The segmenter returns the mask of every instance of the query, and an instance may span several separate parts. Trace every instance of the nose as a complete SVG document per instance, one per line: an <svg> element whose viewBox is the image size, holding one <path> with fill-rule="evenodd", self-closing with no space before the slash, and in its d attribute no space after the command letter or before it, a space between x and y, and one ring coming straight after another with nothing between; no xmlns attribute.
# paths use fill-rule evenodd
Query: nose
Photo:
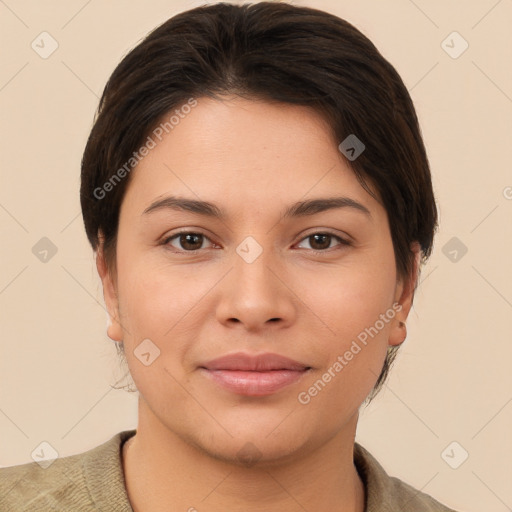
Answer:
<svg viewBox="0 0 512 512"><path fill-rule="evenodd" d="M271 249L265 249L255 260L245 259L236 252L233 257L233 267L221 284L220 292L221 296L217 307L217 319L226 326L231 328L239 324L245 331L254 332L271 329L280 329L290 326L294 321L297 314L298 299L293 294L293 284L284 270L283 266L271 253Z"/></svg>

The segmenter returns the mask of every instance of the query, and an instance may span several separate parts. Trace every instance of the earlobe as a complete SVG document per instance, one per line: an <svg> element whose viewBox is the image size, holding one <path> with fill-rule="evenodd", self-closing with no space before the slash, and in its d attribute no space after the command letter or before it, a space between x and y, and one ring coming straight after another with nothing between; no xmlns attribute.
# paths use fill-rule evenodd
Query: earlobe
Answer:
<svg viewBox="0 0 512 512"><path fill-rule="evenodd" d="M411 249L415 254L413 268L408 280L404 283L401 283L397 289L397 295L395 299L401 307L394 320L391 330L388 342L389 346L399 346L404 342L407 336L407 332L406 321L413 303L414 294L418 276L421 254L421 248L418 242L413 242Z"/></svg>
<svg viewBox="0 0 512 512"><path fill-rule="evenodd" d="M391 333L388 342L389 346L398 346L402 344L405 340L407 336L407 330L405 322L401 321L398 321L398 325L393 325Z"/></svg>
<svg viewBox="0 0 512 512"><path fill-rule="evenodd" d="M107 313L109 318L107 324L107 334L113 341L122 342L123 340L123 331L119 319L119 308L117 292L111 274L108 269L103 252L102 245L101 243L96 255L96 264L97 270L102 282L104 300L107 309Z"/></svg>

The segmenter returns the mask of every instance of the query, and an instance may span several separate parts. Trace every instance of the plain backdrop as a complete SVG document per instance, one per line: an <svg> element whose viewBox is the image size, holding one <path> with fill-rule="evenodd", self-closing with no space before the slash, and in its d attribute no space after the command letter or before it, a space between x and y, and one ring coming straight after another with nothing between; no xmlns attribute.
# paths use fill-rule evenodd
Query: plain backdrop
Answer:
<svg viewBox="0 0 512 512"><path fill-rule="evenodd" d="M385 389L361 415L357 438L389 472L459 511L500 512L512 509L512 348L511 337L512 292L512 140L512 0L482 0L464 1L428 0L298 1L294 4L321 8L348 20L368 36L400 73L415 103L430 161L441 221L432 258L424 269L408 324L408 336ZM120 59L149 31L175 14L205 2L179 1L74 0L37 2L6 0L0 2L0 39L3 63L0 69L1 147L0 225L2 234L0 276L0 466L32 462L31 454L45 440L62 456L83 452L104 442L117 432L136 427L136 394L111 388L121 376L114 344L106 335L106 316L100 283L82 224L79 201L80 160L102 89ZM52 46L59 45L50 56L40 56Z"/></svg>

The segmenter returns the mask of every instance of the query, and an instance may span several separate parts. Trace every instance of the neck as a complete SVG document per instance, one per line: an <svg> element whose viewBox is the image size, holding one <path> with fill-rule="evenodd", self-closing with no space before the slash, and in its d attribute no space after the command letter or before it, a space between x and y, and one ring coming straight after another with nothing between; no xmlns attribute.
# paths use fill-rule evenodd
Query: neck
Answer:
<svg viewBox="0 0 512 512"><path fill-rule="evenodd" d="M302 510L330 510L340 512L365 512L364 486L354 465L353 452L357 416L347 425L347 429L338 433L319 448L309 451L306 446L297 454L282 461L244 466L221 460L186 442L163 425L151 412L143 400L139 398L139 423L136 434L123 445L123 467L128 495L134 512L156 512L174 510L194 512L229 510L243 510L247 512L284 512Z"/></svg>

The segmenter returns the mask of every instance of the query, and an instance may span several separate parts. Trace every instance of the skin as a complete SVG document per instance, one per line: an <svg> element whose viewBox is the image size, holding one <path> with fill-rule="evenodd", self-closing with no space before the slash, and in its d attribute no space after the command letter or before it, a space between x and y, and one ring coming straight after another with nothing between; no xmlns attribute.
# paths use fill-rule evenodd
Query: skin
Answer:
<svg viewBox="0 0 512 512"><path fill-rule="evenodd" d="M353 450L359 407L373 387L383 365L388 346L402 344L406 335L403 326L412 304L419 253L417 244L414 276L402 282L396 273L393 247L385 208L362 188L337 147L339 143L318 113L306 107L227 97L220 101L199 97L197 106L157 144L132 172L120 214L115 271L108 271L100 246L96 260L110 317L109 338L124 342L130 372L139 391L138 432L123 448L123 466L129 498L135 511L294 511L332 510L349 512L364 511L364 487L353 463ZM269 396L247 397L224 390L197 370L205 361L239 351L250 353L275 352L313 367L298 381ZM352 341L397 302L403 307L308 404L298 403L298 393L308 390L351 345ZM362 203L370 212L372 218L353 208L338 208L303 217L281 219L282 210L299 200L345 196ZM170 195L213 202L227 212L225 220L210 218L191 212L164 209L143 215L144 210L157 199ZM252 236L262 248L261 256L249 264L235 250L247 236ZM148 337L161 353L148 367L133 354L138 345ZM245 465L237 454L249 442L258 459ZM188 241L179 237L163 242L181 229L205 235ZM327 232L335 236L315 240L311 235ZM352 242L343 246L336 237Z"/></svg>

